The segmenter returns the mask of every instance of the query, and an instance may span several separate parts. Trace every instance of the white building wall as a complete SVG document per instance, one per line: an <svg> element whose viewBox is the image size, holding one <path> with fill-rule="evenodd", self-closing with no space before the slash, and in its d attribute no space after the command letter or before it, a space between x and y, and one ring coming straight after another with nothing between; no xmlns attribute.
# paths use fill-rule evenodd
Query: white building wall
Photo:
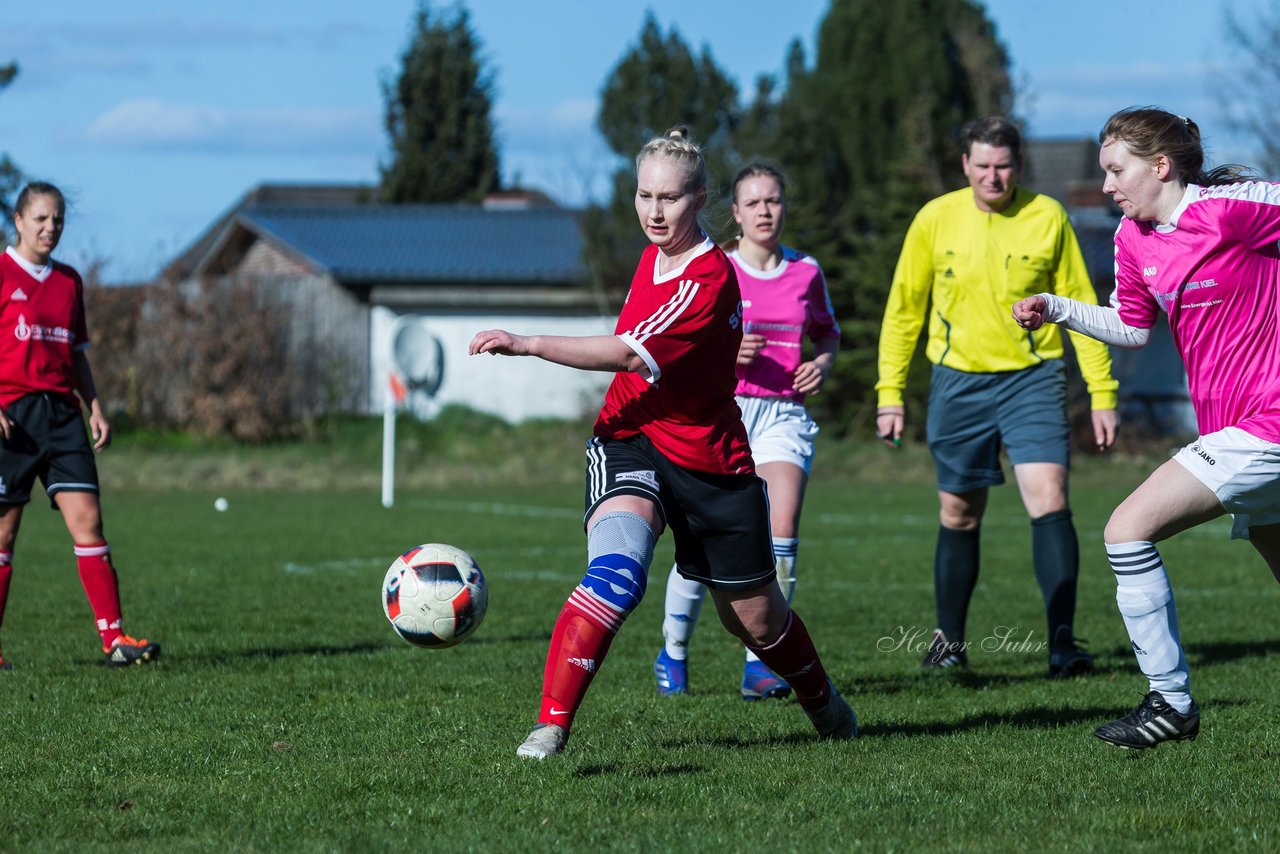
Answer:
<svg viewBox="0 0 1280 854"><path fill-rule="evenodd" d="M383 306L371 307L371 355L370 412L381 412L388 401L391 373L396 371L410 389L404 406L421 418L432 419L445 404L462 404L516 423L532 418L572 418L597 411L613 374L575 370L536 359L467 354L468 344L477 331L499 327L520 334L542 334L574 336L612 334L615 318L508 314L446 313L413 314L396 311Z"/></svg>

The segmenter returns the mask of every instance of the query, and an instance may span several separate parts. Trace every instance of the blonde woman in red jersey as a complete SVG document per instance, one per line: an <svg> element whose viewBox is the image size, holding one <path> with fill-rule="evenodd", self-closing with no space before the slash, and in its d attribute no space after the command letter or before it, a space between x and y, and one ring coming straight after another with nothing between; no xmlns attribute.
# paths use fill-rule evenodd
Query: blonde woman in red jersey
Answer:
<svg viewBox="0 0 1280 854"><path fill-rule="evenodd" d="M577 337L516 335L503 330L482 331L473 338L469 352L534 357L580 369L615 373L589 443L585 517L589 567L556 621L547 658L538 723L516 753L523 758L543 759L563 751L576 712L616 633L643 596L657 536L671 527L679 572L710 587L722 624L788 681L821 738L852 738L858 735L856 715L831 684L802 621L791 610L776 581L763 481L757 476L734 395L735 365L742 336L740 294L731 263L700 228L697 217L706 200L706 168L700 151L680 127L646 143L637 157L636 212L651 246L644 251L613 335Z"/></svg>
<svg viewBox="0 0 1280 854"><path fill-rule="evenodd" d="M65 225L65 197L54 185L34 181L19 192L14 213L16 240L0 258L0 556L0 617L2 621L13 572L13 556L22 515L38 475L54 508L61 512L73 542L80 577L94 614L107 666L145 663L159 656L160 645L129 637L122 631L117 577L110 559L110 548L104 536L94 455L110 446L111 430L100 403L86 352L88 348L81 277L73 268L52 259ZM88 408L92 445L85 431L81 406ZM13 667L0 656L0 668Z"/></svg>

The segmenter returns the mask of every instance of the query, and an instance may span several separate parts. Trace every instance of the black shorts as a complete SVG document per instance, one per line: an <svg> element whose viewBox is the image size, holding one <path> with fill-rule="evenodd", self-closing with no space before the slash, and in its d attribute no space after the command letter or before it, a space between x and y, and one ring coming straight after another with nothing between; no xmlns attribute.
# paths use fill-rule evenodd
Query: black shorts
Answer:
<svg viewBox="0 0 1280 854"><path fill-rule="evenodd" d="M751 590L776 579L769 520L769 510L764 481L756 475L718 475L696 472L677 466L660 453L645 436L619 440L591 439L588 443L584 524L603 500L622 495L635 495L653 500L674 538L676 567L682 576L716 589Z"/></svg>
<svg viewBox="0 0 1280 854"><path fill-rule="evenodd" d="M99 492L96 464L79 405L66 397L55 394L30 393L4 408L13 425L9 439L0 441L0 504L25 504L29 502L36 477L39 476L51 501L58 492Z"/></svg>

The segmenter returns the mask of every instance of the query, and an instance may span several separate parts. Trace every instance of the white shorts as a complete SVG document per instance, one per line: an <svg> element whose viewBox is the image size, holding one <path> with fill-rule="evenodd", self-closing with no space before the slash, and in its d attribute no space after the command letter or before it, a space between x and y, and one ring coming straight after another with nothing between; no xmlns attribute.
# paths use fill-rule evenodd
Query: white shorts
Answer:
<svg viewBox="0 0 1280 854"><path fill-rule="evenodd" d="M807 476L811 471L814 441L819 431L818 426L809 415L803 404L783 398L763 398L738 395L736 399L747 431L753 459L756 465L777 462L787 462L803 469Z"/></svg>
<svg viewBox="0 0 1280 854"><path fill-rule="evenodd" d="M1256 437L1237 427L1230 427L1205 435L1179 450L1173 458L1216 495L1233 520L1231 539L1248 539L1249 527L1280 523L1280 445Z"/></svg>

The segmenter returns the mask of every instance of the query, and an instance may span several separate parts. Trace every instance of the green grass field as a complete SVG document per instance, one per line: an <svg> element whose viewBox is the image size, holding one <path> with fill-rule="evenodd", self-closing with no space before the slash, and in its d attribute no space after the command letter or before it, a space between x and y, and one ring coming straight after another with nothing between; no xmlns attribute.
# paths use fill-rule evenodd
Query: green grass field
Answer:
<svg viewBox="0 0 1280 854"><path fill-rule="evenodd" d="M162 491L135 482L151 450L126 444L103 459L108 533L121 574L127 630L164 643L159 664L121 672L104 669L60 517L33 503L25 522L2 640L17 669L0 675L0 850L803 850L1055 850L1274 849L1280 846L1276 770L1280 755L1280 589L1248 545L1228 542L1222 521L1165 545L1204 726L1199 741L1136 754L1097 742L1091 729L1135 705L1145 691L1115 607L1099 531L1111 507L1140 479L1150 461L1086 461L1072 487L1084 558L1077 629L1097 655L1097 674L1065 683L1045 680L1045 654L1025 649L1045 640L1038 592L1029 563L1029 528L1011 486L995 491L984 534L984 569L969 621L971 640L1007 636L973 652L968 673L924 674L916 666L932 623L932 559L936 506L926 458L916 449L892 458L882 449L830 450L833 471L815 477L806 511L797 602L835 680L860 714L864 737L853 743L819 743L794 701L747 704L737 698L741 653L708 612L693 645L691 697L659 699L649 667L658 647L669 541L661 541L647 598L620 635L583 708L566 755L540 764L518 761L513 753L534 720L549 629L583 566L577 455L511 486L415 485L384 511L373 487L249 488L300 452L265 453L236 479L224 473L246 464L234 448L200 456L203 473L175 474ZM487 574L492 598L485 623L466 645L438 652L412 648L396 637L382 616L378 594L385 567L405 547L436 539L471 550ZM219 493L231 500L226 514L212 510Z"/></svg>

